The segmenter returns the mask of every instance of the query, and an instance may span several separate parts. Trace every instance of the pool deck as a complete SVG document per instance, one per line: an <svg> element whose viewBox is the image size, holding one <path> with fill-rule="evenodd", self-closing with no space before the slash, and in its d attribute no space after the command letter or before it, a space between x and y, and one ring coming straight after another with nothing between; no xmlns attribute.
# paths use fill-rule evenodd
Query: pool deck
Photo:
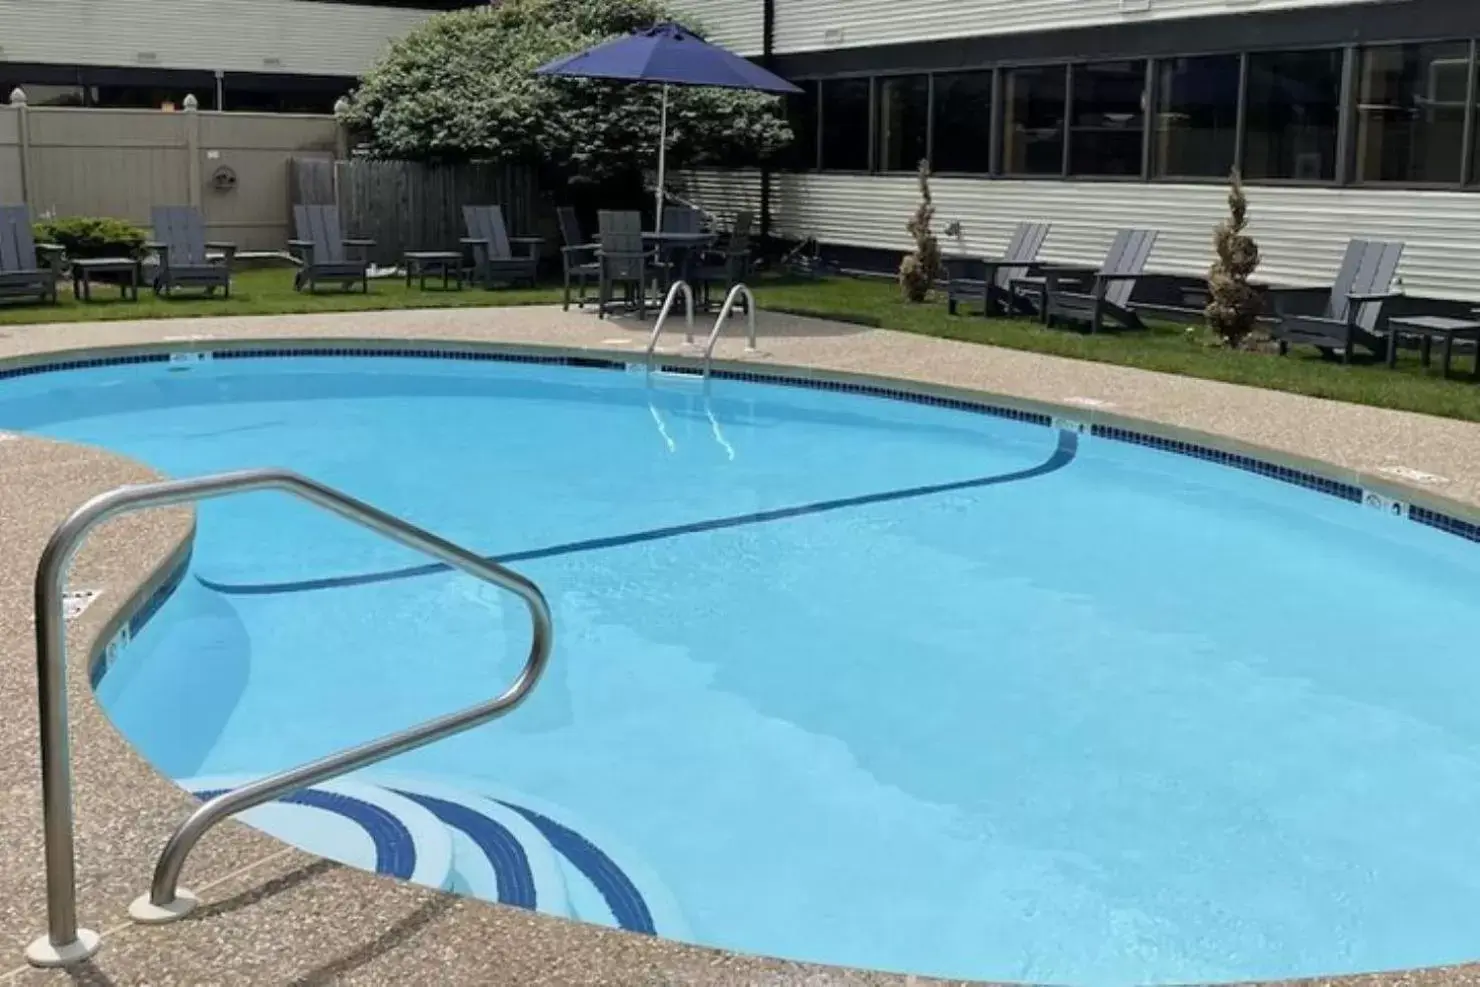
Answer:
<svg viewBox="0 0 1480 987"><path fill-rule="evenodd" d="M31 970L21 952L45 928L31 588L42 546L60 520L90 495L151 475L143 466L103 451L28 437L0 435L0 667L7 687L0 691L0 783L9 797L0 806L0 948L0 982L100 984L588 984L921 985L934 981L749 957L598 928L454 897L328 863L231 822L209 834L188 862L184 880L205 902L195 917L154 929L130 924L124 909L146 886L162 840L195 804L134 754L94 702L84 662L191 539L192 513L182 508L119 519L101 528L79 555L69 584L102 592L68 628L80 915L84 925L105 934L96 959L67 973ZM1199 380L814 320L762 315L760 352L744 354L739 320L717 354L723 361L777 364L847 375L899 377L931 388L979 391L1085 422L1127 424L1307 468L1317 462L1332 477L1480 519L1480 425ZM45 325L0 328L0 370L18 361L78 358L105 350L166 343L188 346L291 340L493 344L632 354L646 344L646 326L549 308L502 308ZM1327 980L1334 984L1480 985L1480 964L1459 967ZM682 336L666 335L664 350L677 352Z"/></svg>

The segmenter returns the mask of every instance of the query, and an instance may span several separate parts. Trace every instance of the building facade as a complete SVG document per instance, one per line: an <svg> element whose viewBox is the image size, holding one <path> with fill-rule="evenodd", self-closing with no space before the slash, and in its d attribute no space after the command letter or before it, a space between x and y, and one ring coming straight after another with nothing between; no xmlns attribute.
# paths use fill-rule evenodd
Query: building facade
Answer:
<svg viewBox="0 0 1480 987"><path fill-rule="evenodd" d="M0 0L0 98L18 86L25 90L32 105L74 105L155 108L179 104L187 93L196 95L203 109L327 112L390 42L436 11L479 5L483 0L183 0Z"/></svg>
<svg viewBox="0 0 1480 987"><path fill-rule="evenodd" d="M1225 212L1226 176L1237 165L1250 185L1252 232L1265 253L1264 279L1302 283L1329 281L1349 236L1401 239L1408 245L1400 275L1410 293L1480 300L1480 136L1476 116L1480 3L1460 0L926 0L906 5L879 0L695 0L688 5L719 41L766 62L807 90L787 107L800 140L781 168L771 173L708 171L687 175L691 194L717 211L767 204L773 231L841 247L897 251L909 246L904 227L918 197L913 171L921 158L932 161L938 225L948 249L989 253L1002 247L1014 222L1033 218L1054 224L1044 254L1056 260L1096 263L1117 228L1144 225L1162 231L1150 266L1169 273L1202 274L1212 259L1211 230Z"/></svg>

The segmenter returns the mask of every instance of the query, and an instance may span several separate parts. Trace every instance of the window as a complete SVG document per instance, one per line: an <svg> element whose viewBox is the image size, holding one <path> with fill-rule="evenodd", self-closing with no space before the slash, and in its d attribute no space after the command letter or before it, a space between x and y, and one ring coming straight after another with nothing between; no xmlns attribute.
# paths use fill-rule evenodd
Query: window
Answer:
<svg viewBox="0 0 1480 987"><path fill-rule="evenodd" d="M878 82L878 123L878 168L884 171L913 171L928 154L927 135L929 112L929 77L924 75L881 78Z"/></svg>
<svg viewBox="0 0 1480 987"><path fill-rule="evenodd" d="M1336 174L1337 135L1343 58L1341 50L1257 53L1250 56L1247 98L1244 174L1251 179L1292 179L1310 181L1332 181Z"/></svg>
<svg viewBox="0 0 1480 987"><path fill-rule="evenodd" d="M1066 79L1066 67L1013 68L1004 72L1003 168L1006 173L1018 175L1061 175L1063 167Z"/></svg>
<svg viewBox="0 0 1480 987"><path fill-rule="evenodd" d="M936 75L934 83L934 120L932 162L934 169L941 172L984 173L990 171L990 134L992 107L992 74L987 72Z"/></svg>
<svg viewBox="0 0 1480 987"><path fill-rule="evenodd" d="M870 79L826 80L822 86L822 122L823 142L821 166L826 169L863 171L869 168L870 100Z"/></svg>
<svg viewBox="0 0 1480 987"><path fill-rule="evenodd" d="M793 139L790 145L779 154L777 165L784 170L797 171L815 170L818 164L818 134L817 129L818 83L814 80L803 80L795 83L804 91L800 94L791 94L785 97L784 111L793 133Z"/></svg>
<svg viewBox="0 0 1480 987"><path fill-rule="evenodd" d="M1238 102L1242 60L1236 55L1197 58L1177 58L1159 62L1157 68L1157 110L1152 150L1154 174L1160 177L1220 177L1228 175L1235 163Z"/></svg>
<svg viewBox="0 0 1480 987"><path fill-rule="evenodd" d="M1364 182L1457 182L1461 179L1463 135L1469 80L1469 44L1464 42L1375 47L1361 51L1357 101L1355 178Z"/></svg>
<svg viewBox="0 0 1480 987"><path fill-rule="evenodd" d="M1145 108L1146 62L1140 61L1119 61L1081 65L1073 67L1070 162L1070 174L1105 176L1140 176L1142 172Z"/></svg>

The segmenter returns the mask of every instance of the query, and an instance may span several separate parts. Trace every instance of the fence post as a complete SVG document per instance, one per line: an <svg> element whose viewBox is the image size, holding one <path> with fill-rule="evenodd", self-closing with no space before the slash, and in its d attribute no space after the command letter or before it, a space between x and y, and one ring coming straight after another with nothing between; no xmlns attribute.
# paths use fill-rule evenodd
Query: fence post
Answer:
<svg viewBox="0 0 1480 987"><path fill-rule="evenodd" d="M17 87L10 93L9 102L16 109L19 147L21 202L28 206L32 205L32 191L31 187L32 165L30 146L30 131L28 101L27 95L22 88Z"/></svg>
<svg viewBox="0 0 1480 987"><path fill-rule="evenodd" d="M188 183L189 183L188 204L195 208L201 207L202 191L202 182L200 152L200 129L199 102L195 94L188 94L183 101L185 120Z"/></svg>

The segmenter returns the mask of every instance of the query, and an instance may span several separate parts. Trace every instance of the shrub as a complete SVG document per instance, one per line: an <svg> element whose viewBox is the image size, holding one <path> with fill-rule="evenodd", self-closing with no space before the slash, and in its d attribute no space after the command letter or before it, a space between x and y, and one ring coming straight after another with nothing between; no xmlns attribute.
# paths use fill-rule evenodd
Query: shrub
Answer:
<svg viewBox="0 0 1480 987"><path fill-rule="evenodd" d="M906 300L915 303L924 302L941 265L941 249L932 228L935 211L929 183L930 170L928 161L921 160L918 170L918 181L922 199L906 228L915 241L915 250L904 257L899 272L899 281Z"/></svg>
<svg viewBox="0 0 1480 987"><path fill-rule="evenodd" d="M57 244L64 248L68 257L74 259L108 257L141 257L146 239L144 232L124 221L105 217L69 217L38 222L34 228L34 237L39 242Z"/></svg>
<svg viewBox="0 0 1480 987"><path fill-rule="evenodd" d="M369 148L376 156L412 159L473 159L535 165L553 182L591 184L628 178L655 165L659 131L660 86L579 79L547 79L532 75L540 64L671 17L661 0L505 0L501 4L435 15L392 45L354 93L340 120L370 135ZM758 159L783 147L792 138L776 97L753 92L677 86L670 89L669 164L674 167Z"/></svg>
<svg viewBox="0 0 1480 987"><path fill-rule="evenodd" d="M1236 168L1230 176L1231 184L1228 198L1229 216L1215 228L1214 243L1217 257L1209 273L1210 300L1206 310L1208 324L1230 348L1239 348L1257 324L1261 303L1258 293L1249 283L1249 278L1256 272L1261 259L1257 244L1246 233L1248 204L1239 173Z"/></svg>

